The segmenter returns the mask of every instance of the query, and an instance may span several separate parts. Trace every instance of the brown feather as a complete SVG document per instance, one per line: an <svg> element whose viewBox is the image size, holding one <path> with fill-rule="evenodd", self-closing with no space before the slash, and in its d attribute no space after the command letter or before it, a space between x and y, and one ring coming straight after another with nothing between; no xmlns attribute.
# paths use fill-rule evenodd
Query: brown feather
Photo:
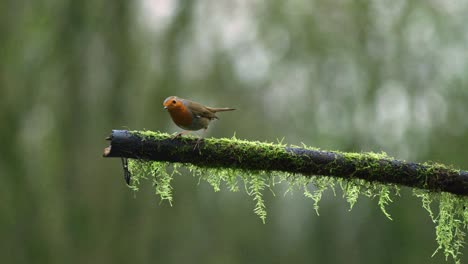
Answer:
<svg viewBox="0 0 468 264"><path fill-rule="evenodd" d="M196 102L191 101L186 99L183 99L186 106L192 111L194 115L198 115L198 116L207 118L211 120L214 119L218 119L218 118L215 114L216 112L227 111L231 111L236 109L230 108L218 108L208 107Z"/></svg>
<svg viewBox="0 0 468 264"><path fill-rule="evenodd" d="M217 112L230 111L237 110L233 108L219 108L205 107L209 110L215 113Z"/></svg>

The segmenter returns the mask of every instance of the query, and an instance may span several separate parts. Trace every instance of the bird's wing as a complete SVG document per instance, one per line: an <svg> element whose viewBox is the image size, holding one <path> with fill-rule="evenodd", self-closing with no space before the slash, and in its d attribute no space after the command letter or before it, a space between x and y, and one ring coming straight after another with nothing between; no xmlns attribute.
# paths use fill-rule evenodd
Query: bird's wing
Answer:
<svg viewBox="0 0 468 264"><path fill-rule="evenodd" d="M210 120L213 119L217 118L217 117L214 112L211 111L206 107L205 106L195 102L191 102L191 100L187 105L188 108L192 111L193 115L210 119Z"/></svg>
<svg viewBox="0 0 468 264"><path fill-rule="evenodd" d="M215 113L217 112L228 111L232 111L237 109L231 108L221 108L205 107L210 111Z"/></svg>

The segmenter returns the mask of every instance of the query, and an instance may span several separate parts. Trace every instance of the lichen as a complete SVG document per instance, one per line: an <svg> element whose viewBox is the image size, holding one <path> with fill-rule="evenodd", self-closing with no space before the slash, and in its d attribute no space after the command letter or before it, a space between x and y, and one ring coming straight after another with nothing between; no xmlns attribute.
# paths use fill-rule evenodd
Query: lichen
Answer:
<svg viewBox="0 0 468 264"><path fill-rule="evenodd" d="M394 159L383 152L379 153L353 153L333 152L342 155L345 159L357 162L359 165L349 179L324 176L314 176L272 171L253 171L229 168L213 168L201 167L188 164L183 164L199 181L204 181L211 185L214 191L218 192L225 188L230 191L238 192L243 184L246 193L254 200L254 211L265 224L267 216L266 204L263 195L266 189L272 190L277 184L286 183L287 187L286 193L300 190L304 196L311 199L313 208L319 216L319 203L325 191L331 189L336 196L335 187L338 186L342 191L343 198L349 203L349 211L353 208L361 195L376 200L381 211L388 219L393 220L387 210L388 205L393 202L393 197L400 195L398 185L379 183L379 171L386 171L388 163L385 163ZM434 253L442 252L446 258L452 257L455 263L460 263L461 250L464 243L465 231L468 226L468 198L447 193L437 193L413 188L413 195L421 199L422 206L428 213L431 219L435 224L437 247ZM167 200L172 206L173 197L171 182L174 176L179 173L178 169L181 164L155 161L148 161L129 159L129 170L132 175L131 189L137 191L142 179L151 180L156 195L160 195L161 201ZM243 155L252 155L251 153L261 153L256 157L251 157L261 164L266 156L275 156L284 155L284 145L282 140L277 144L239 140L234 136L230 138L213 140L205 139L204 144L209 146L213 144L228 144L234 148L242 148ZM441 164L431 163L422 164L428 169L417 171L427 184L427 175L435 170L444 169L454 169ZM168 134L149 131L132 131L145 139L166 139L171 136ZM362 170L371 167L374 174L370 175L376 180L372 182L352 177ZM326 169L332 173L336 162L332 162L326 165ZM302 164L302 160L291 160L299 168ZM238 162L242 162L242 155L234 157ZM319 150L302 144L301 148ZM183 140L194 140L190 136ZM259 148L263 148L263 152L257 152ZM438 210L432 210L438 204Z"/></svg>

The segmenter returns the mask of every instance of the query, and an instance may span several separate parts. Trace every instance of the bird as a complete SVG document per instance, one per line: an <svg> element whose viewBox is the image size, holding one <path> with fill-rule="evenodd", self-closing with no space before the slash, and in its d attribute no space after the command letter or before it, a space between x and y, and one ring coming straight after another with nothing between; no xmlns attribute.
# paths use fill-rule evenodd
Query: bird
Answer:
<svg viewBox="0 0 468 264"><path fill-rule="evenodd" d="M203 129L202 136L198 138L194 150L198 146L206 131L210 122L215 119L219 119L216 114L217 112L230 111L236 110L233 108L221 108L209 107L199 103L185 99L175 96L169 96L164 100L163 104L164 108L168 111L173 121L176 125L185 130L176 134L174 138L181 136L190 132L191 131L195 131Z"/></svg>

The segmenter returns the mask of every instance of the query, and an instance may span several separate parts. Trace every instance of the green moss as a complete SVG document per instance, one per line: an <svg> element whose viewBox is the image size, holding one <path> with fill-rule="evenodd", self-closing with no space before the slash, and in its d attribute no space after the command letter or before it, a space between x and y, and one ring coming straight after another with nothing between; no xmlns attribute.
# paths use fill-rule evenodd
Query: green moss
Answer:
<svg viewBox="0 0 468 264"><path fill-rule="evenodd" d="M379 188L377 195L379 198L378 204L381 210L388 219L392 220L391 216L390 215L386 210L386 206L392 202L391 196L392 186L395 191L396 194L399 194L399 187L395 185L395 186L380 185Z"/></svg>
<svg viewBox="0 0 468 264"><path fill-rule="evenodd" d="M433 255L434 256L437 252L442 251L447 260L451 256L455 263L460 263L461 250L463 246L465 237L465 232L468 225L468 214L467 210L468 206L468 198L444 192L440 193L436 193L425 190L414 189L413 194L421 199L423 208L428 212L431 219L436 225L436 239L438 246ZM434 213L433 208L437 204L439 210Z"/></svg>
<svg viewBox="0 0 468 264"><path fill-rule="evenodd" d="M399 188L397 185L391 184L386 185L375 182L369 182L364 180L358 179L353 179L351 180L339 180L340 186L343 192L343 196L349 204L351 210L356 203L360 195L363 195L371 199L378 198L378 204L383 214L390 220L392 219L386 208L392 201L391 195L399 196Z"/></svg>
<svg viewBox="0 0 468 264"><path fill-rule="evenodd" d="M132 176L130 188L135 191L137 191L141 182L141 179L147 179L151 180L155 191L155 194L160 196L162 201L167 200L172 207L172 199L173 201L171 182L174 175L178 173L177 169L179 165L178 164L172 165L173 169L172 172L168 172L168 168L170 164L166 162L151 162L143 161L139 160L129 159L128 164L128 168Z"/></svg>
<svg viewBox="0 0 468 264"><path fill-rule="evenodd" d="M142 130L144 131L128 131L131 133L139 136L143 138L144 139L150 138L155 139L160 139L158 140L170 138L171 136L171 135L167 133L157 132L146 130Z"/></svg>
<svg viewBox="0 0 468 264"><path fill-rule="evenodd" d="M436 223L436 219L434 216L434 214L431 208L431 205L433 201L437 196L436 192L431 194L431 193L425 190L417 189L413 189L413 195L421 199L422 203L422 207L428 212L430 217L434 223Z"/></svg>
<svg viewBox="0 0 468 264"><path fill-rule="evenodd" d="M319 216L319 203L324 192L330 188L335 195L335 187L339 186L343 193L343 197L349 204L351 211L361 195L376 200L382 212L388 219L393 220L387 210L387 206L393 202L392 197L399 196L399 187L393 184L378 183L380 172L388 173L389 163L393 158L384 153L350 153L334 152L348 160L357 164L353 175L363 170L371 168L371 178L377 180L371 182L356 178L345 179L333 177L315 176L307 176L282 172L250 171L240 169L224 168L209 168L183 164L199 181L205 181L212 186L216 193L224 188L237 193L243 184L246 194L252 197L254 204L254 211L265 224L267 215L266 204L263 195L265 189L273 190L274 186L285 182L288 186L286 193L292 192L296 189L300 190L304 196L311 199L314 210ZM414 189L413 194L422 200L422 206L436 225L436 239L438 246L434 253L443 252L446 258L452 257L456 263L460 263L461 249L464 243L465 231L468 225L468 199L463 197L447 193L435 193L423 190ZM171 182L181 164L170 164L166 162L145 161L129 159L129 169L132 175L132 184L130 188L137 191L142 179L151 180L156 194L160 196L161 200L167 200L171 205L173 200ZM232 157L240 163L245 155L262 165L270 157L283 157L285 145L280 140L277 144L240 140L235 137L220 139L204 139L204 144L214 152L225 150L216 148L220 144L226 144L232 148L241 151ZM428 175L432 175L439 170L445 169L456 170L441 164L432 163L426 163L418 172L427 184ZM169 134L147 131L132 131L143 138L164 139L171 138ZM333 172L338 164L336 160L325 165L326 171ZM299 168L303 165L304 160L293 157L290 161ZM182 140L189 140L193 141L194 137L182 137ZM300 147L313 150L319 150L304 145ZM438 204L437 214L431 209ZM251 153L258 153L254 157Z"/></svg>
<svg viewBox="0 0 468 264"><path fill-rule="evenodd" d="M353 207L357 201L361 192L361 187L360 180L352 180L346 181L348 180L344 180L340 181L340 186L343 191L343 196L349 204L350 205L350 209L348 210L352 210Z"/></svg>
<svg viewBox="0 0 468 264"><path fill-rule="evenodd" d="M255 205L254 212L259 216L263 223L265 223L267 214L266 209L265 203L263 199L263 195L262 193L265 188L267 185L265 179L265 178L255 174L249 173L251 174L247 174L244 178L244 182L249 183L248 190L248 194L253 197L253 201L254 200L256 204Z"/></svg>
<svg viewBox="0 0 468 264"><path fill-rule="evenodd" d="M334 188L336 180L329 177L320 177L316 176L308 177L302 176L302 183L297 183L301 185L304 191L304 196L309 198L313 200L313 207L317 215L319 215L319 207L318 203L320 202L323 193L328 189L332 189L335 195L335 190ZM315 188L311 193L309 190L309 185L313 185Z"/></svg>

